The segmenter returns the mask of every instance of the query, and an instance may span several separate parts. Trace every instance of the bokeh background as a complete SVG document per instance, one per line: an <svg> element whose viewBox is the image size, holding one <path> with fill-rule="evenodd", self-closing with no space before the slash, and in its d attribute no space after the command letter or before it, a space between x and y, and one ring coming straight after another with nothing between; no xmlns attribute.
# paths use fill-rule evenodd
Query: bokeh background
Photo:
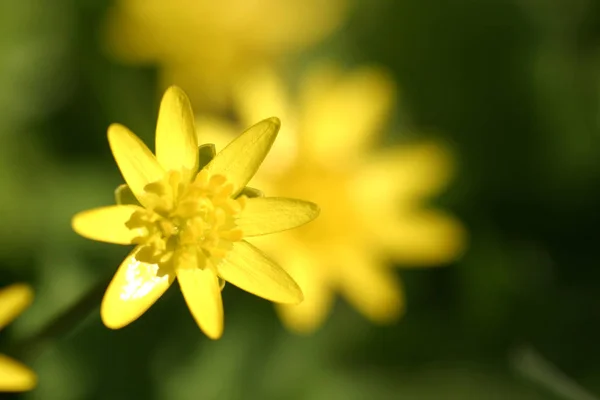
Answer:
<svg viewBox="0 0 600 400"><path fill-rule="evenodd" d="M385 69L399 93L379 144L381 150L415 140L437 140L452 151L454 162L452 182L429 203L455 216L465 228L464 251L454 259L438 263L440 268L394 268L403 283L407 311L401 319L387 324L374 324L338 297L329 318L313 334L296 334L283 327L271 304L228 285L224 292L226 327L223 339L211 342L197 328L176 285L139 320L119 332L103 327L97 307L69 333L47 343L40 355L22 360L39 373L39 387L32 392L4 396L27 399L558 399L587 400L600 395L600 257L598 253L600 212L600 3L590 0L427 0L221 1L216 5L205 1L9 0L0 5L0 283L29 282L37 292L35 304L0 336L1 350L10 354L11 344L34 333L91 289L111 276L128 249L84 240L71 231L70 218L77 211L113 202L113 189L122 182L107 145L106 128L111 122L123 122L146 141L152 141L159 101L164 86L175 82L190 94L196 114L239 122L231 97L238 78L258 66L278 69L293 89L309 66L326 59L348 69L374 65Z"/></svg>

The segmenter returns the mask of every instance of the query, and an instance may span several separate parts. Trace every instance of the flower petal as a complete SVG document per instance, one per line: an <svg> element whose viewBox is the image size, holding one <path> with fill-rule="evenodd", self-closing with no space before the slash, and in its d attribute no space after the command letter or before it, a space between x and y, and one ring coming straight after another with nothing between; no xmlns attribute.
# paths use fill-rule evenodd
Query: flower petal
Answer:
<svg viewBox="0 0 600 400"><path fill-rule="evenodd" d="M313 332L321 326L330 313L334 298L334 292L329 279L326 273L327 269L319 260L306 251L301 251L299 246L290 246L288 242L286 251L277 253L277 258L302 289L305 299L298 305L286 305L278 304L276 309L284 325L289 329L297 333L308 334Z"/></svg>
<svg viewBox="0 0 600 400"><path fill-rule="evenodd" d="M295 281L278 265L267 257L259 250L248 242L242 241L233 243L233 248L218 266L218 273L222 278L246 291L274 302L297 304L303 300L303 294Z"/></svg>
<svg viewBox="0 0 600 400"><path fill-rule="evenodd" d="M371 320L378 323L389 323L398 319L404 311L405 303L401 283L392 269L374 260L364 252L349 248L345 251L340 253L337 259L344 269L342 273L338 275L338 283L342 292L351 304Z"/></svg>
<svg viewBox="0 0 600 400"><path fill-rule="evenodd" d="M140 202L144 205L144 187L149 183L155 182L161 179L164 175L164 171L155 157L143 142L128 129L122 125L118 124L111 124L108 130L108 139L114 157L124 179Z"/></svg>
<svg viewBox="0 0 600 400"><path fill-rule="evenodd" d="M377 138L389 116L395 98L395 86L393 81L384 71L374 68L361 68L346 74L330 65L325 65L321 68L316 68L307 76L301 95L303 114L300 119L304 122L301 139L312 160L326 159L333 164L351 162Z"/></svg>
<svg viewBox="0 0 600 400"><path fill-rule="evenodd" d="M409 214L391 218L381 224L378 230L373 232L374 242L383 247L394 260L407 266L425 266L438 265L453 261L463 253L466 241L466 233L464 228L455 218L440 211L425 210L421 211L415 211Z"/></svg>
<svg viewBox="0 0 600 400"><path fill-rule="evenodd" d="M280 122L278 118L274 117L264 120L251 127L230 143L221 151L217 154L213 160L207 165L206 169L212 174L220 174L226 176L229 182L233 184L235 188L234 195L243 189L257 171L270 149L276 137L280 127Z"/></svg>
<svg viewBox="0 0 600 400"><path fill-rule="evenodd" d="M443 144L432 142L422 142L422 143L400 146L381 152L362 168L356 177L353 191L364 197L366 201L379 201L389 199L390 202L397 203L397 201L412 201L436 194L442 191L449 182L453 171L453 162L450 152Z"/></svg>
<svg viewBox="0 0 600 400"><path fill-rule="evenodd" d="M161 102L157 124L156 133L156 157L163 168L167 171L173 170L180 171L184 169L191 172L196 172L198 165L198 145L194 123L194 116L190 102L186 94L178 86L172 86L167 89L164 95Z"/></svg>
<svg viewBox="0 0 600 400"><path fill-rule="evenodd" d="M212 339L217 339L221 337L223 332L224 318L221 290L217 275L209 268L178 268L177 275L180 286L186 302L197 324L208 337Z"/></svg>
<svg viewBox="0 0 600 400"><path fill-rule="evenodd" d="M23 284L14 284L0 290L0 329L2 328L11 322L26 308L30 305L33 300L33 292L30 286Z"/></svg>
<svg viewBox="0 0 600 400"><path fill-rule="evenodd" d="M19 362L0 353L0 392L18 392L31 390L37 385L37 378L34 372Z"/></svg>
<svg viewBox="0 0 600 400"><path fill-rule="evenodd" d="M134 321L146 311L168 288L174 279L174 274L169 271L162 271L158 265L145 263L136 259L136 255L144 246L137 246L122 263L108 287L101 304L101 315L103 323L110 329L119 329Z"/></svg>
<svg viewBox="0 0 600 400"><path fill-rule="evenodd" d="M313 203L300 200L285 198L265 197L248 198L244 209L238 218L236 222L237 227L241 228L245 236L255 236L268 234L283 231L297 227L309 222L318 216L319 212L319 207Z"/></svg>
<svg viewBox="0 0 600 400"><path fill-rule="evenodd" d="M132 243L132 239L140 236L144 233L137 229L130 229L125 225L135 211L143 210L141 207L133 205L116 205L97 208L77 213L72 220L72 229L80 235L89 239L110 243L127 245Z"/></svg>

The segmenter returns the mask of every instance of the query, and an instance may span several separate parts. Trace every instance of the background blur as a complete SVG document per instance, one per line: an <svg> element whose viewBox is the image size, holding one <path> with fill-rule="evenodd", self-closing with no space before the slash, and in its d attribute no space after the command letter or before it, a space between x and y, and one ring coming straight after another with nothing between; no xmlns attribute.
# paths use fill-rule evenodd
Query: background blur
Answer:
<svg viewBox="0 0 600 400"><path fill-rule="evenodd" d="M165 85L175 81L190 93L196 113L232 119L227 86L239 72L258 64L280 67L293 85L306 64L326 58L349 68L375 64L388 70L398 86L400 98L382 144L395 144L407 131L411 137L436 138L448 144L456 158L456 177L434 204L461 219L470 236L464 257L441 268L396 270L404 282L407 312L398 323L375 326L338 298L330 318L311 336L287 332L269 303L228 285L224 293L226 324L224 338L214 343L197 328L175 286L134 324L116 332L103 327L97 309L69 335L50 345L39 358L23 360L40 374L40 386L32 392L8 397L30 399L449 399L590 399L556 375L546 360L590 392L600 396L600 233L600 3L590 0L433 0L221 1L192 14L193 0L176 1L162 11L160 1L56 0L8 0L0 4L0 283L30 282L36 291L36 303L0 336L3 352L13 339L33 333L98 282L111 277L128 249L82 239L70 230L70 217L77 211L113 202L113 189L122 182L105 139L109 123L122 122L151 144L160 96ZM159 46L147 49L131 39L136 33ZM157 24L142 34L135 24L153 20ZM134 16L129 23L117 20L128 13ZM186 23L203 34L181 28ZM173 80L178 67L186 71ZM200 18L183 23L176 18Z"/></svg>

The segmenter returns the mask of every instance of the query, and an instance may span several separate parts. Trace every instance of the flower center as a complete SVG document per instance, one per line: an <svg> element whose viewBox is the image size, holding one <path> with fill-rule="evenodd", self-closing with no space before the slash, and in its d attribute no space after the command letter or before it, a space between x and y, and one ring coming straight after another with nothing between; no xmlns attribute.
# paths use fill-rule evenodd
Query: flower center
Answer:
<svg viewBox="0 0 600 400"><path fill-rule="evenodd" d="M190 181L183 178L181 172L169 171L162 180L148 184L145 188L146 209L134 212L126 225L130 229L143 233L134 239L133 243L144 245L135 257L139 260L164 267L169 266L177 268L184 267L215 268L231 248L233 242L241 240L244 233L235 225L235 218L244 209L246 197L242 196L236 199L231 198L234 188L223 175L211 175L203 169Z"/></svg>

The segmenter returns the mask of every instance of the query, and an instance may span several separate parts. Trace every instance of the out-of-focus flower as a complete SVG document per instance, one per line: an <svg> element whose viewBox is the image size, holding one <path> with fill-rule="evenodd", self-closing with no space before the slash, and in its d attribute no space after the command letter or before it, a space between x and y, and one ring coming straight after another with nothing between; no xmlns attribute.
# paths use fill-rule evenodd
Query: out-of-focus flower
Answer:
<svg viewBox="0 0 600 400"><path fill-rule="evenodd" d="M122 125L114 124L109 127L108 138L112 152L125 181L136 200L81 212L73 218L73 229L86 238L112 243L137 245L121 265L106 292L101 307L101 315L105 326L116 329L125 326L139 317L164 293L176 277L189 308L200 328L211 338L220 338L223 330L222 284L227 281L249 292L275 302L299 303L303 297L301 290L285 271L243 238L283 231L307 223L318 215L316 204L288 198L259 197L249 198L240 194L259 167L275 140L280 124L277 118L267 119L255 125L234 140L200 169L199 153L192 110L186 95L178 87L170 87L165 94L160 108L156 132L156 157L141 140Z"/></svg>
<svg viewBox="0 0 600 400"><path fill-rule="evenodd" d="M34 372L19 362L0 353L0 392L14 392L31 390L36 386L37 378ZM33 292L29 286L22 284L14 284L0 290L0 330L14 320L23 310L29 306L33 299Z"/></svg>
<svg viewBox="0 0 600 400"><path fill-rule="evenodd" d="M240 89L237 97L240 113L244 121L276 111L284 121L283 131L265 163L266 168L254 178L269 194L308 197L315 200L322 209L321 217L315 223L260 243L263 248L281 262L303 290L306 299L299 306L278 306L283 321L288 327L300 332L309 332L319 327L329 313L336 292L340 293L363 314L373 321L384 323L395 320L404 312L404 299L401 284L389 263L394 262L407 266L433 266L449 262L460 254L464 244L464 232L460 223L448 214L424 206L425 199L441 191L450 177L451 164L448 152L439 144L432 142L405 145L374 151L374 147L391 110L395 93L393 82L382 72L376 69L364 68L345 74L329 65L313 69L300 86L299 101L292 105L283 84L275 75L267 71L251 77ZM223 121L197 119L200 134L215 136L215 143L220 145L232 128Z"/></svg>
<svg viewBox="0 0 600 400"><path fill-rule="evenodd" d="M231 87L239 75L257 66L281 62L291 55L317 42L340 26L346 14L348 0L223 0L219 1L199 0L119 0L109 12L107 22L107 41L109 52L119 59L133 64L156 64L160 66L161 80L166 83L174 83L186 88L194 105L205 107L219 107L228 103Z"/></svg>

